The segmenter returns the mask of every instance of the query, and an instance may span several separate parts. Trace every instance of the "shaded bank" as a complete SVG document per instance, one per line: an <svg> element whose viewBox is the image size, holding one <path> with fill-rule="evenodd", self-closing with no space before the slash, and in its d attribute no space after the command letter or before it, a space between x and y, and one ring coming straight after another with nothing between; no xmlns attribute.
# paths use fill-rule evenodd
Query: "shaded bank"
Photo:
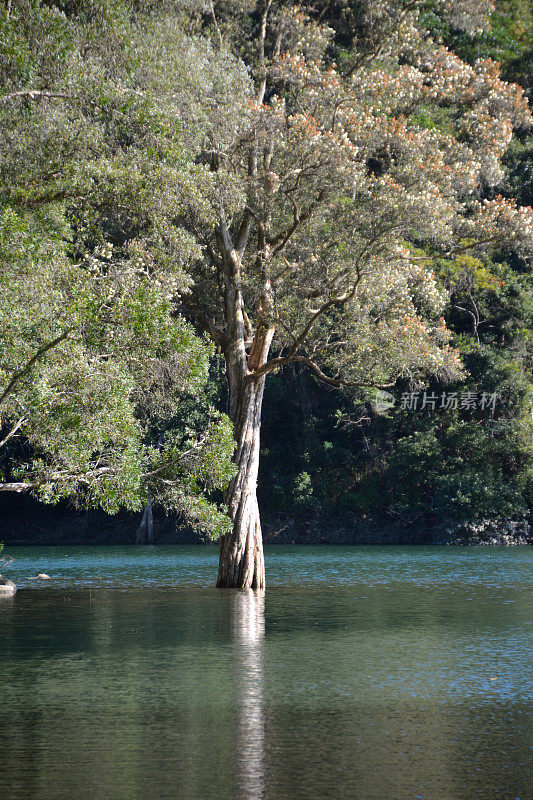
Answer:
<svg viewBox="0 0 533 800"><path fill-rule="evenodd" d="M531 515L507 520L487 520L458 525L452 522L413 514L395 518L346 515L282 513L272 514L263 509L262 513L265 542L269 544L344 544L365 545L484 544L521 545L533 543L532 520ZM96 510L80 512L63 502L55 506L46 506L27 497L0 497L0 540L7 545L90 544L134 544L141 516L123 513L112 516ZM180 525L176 517L154 510L154 544L194 544L205 541L190 528Z"/></svg>

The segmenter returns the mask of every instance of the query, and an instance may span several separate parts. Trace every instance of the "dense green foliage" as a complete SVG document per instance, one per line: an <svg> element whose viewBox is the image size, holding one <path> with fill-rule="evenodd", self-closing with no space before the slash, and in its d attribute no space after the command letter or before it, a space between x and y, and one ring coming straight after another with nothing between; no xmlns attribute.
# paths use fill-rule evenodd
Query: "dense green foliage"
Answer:
<svg viewBox="0 0 533 800"><path fill-rule="evenodd" d="M394 389L395 406L384 414L377 413L374 405L333 390L325 392L299 369L285 375L267 388L262 474L271 480L260 483L263 505L283 512L326 513L338 512L377 518L445 524L510 516L528 511L533 504L533 305L530 264L510 249L502 249L492 256L462 254L453 259L435 260L441 285L447 290L449 300L444 313L468 373L465 380L450 386L431 382L421 387L418 410L401 409L401 395L411 387L400 381ZM473 35L456 29L442 14L437 3L427 3L423 21L467 62L488 57L501 62L503 77L520 82L530 92L532 35L531 17L526 3L502 0L491 17L491 29ZM507 177L500 189L527 205L533 203L531 137L527 130L519 131L506 156ZM441 393L454 392L497 393L495 409L439 409ZM440 396L436 409L420 409L424 389Z"/></svg>
<svg viewBox="0 0 533 800"><path fill-rule="evenodd" d="M271 510L462 521L524 513L533 500L532 351L533 304L526 246L500 196L531 204L533 175L531 139L520 95L510 95L486 59L501 62L503 77L531 89L531 21L523 0L501 0L485 29L487 4L480 1L478 17L461 2L400 3L394 29L383 4L368 2L307 3L305 12L290 3L275 4L283 52L271 60L266 104L254 105L253 87L264 68L250 44L257 35L260 5L243 0L221 3L112 0L13 0L0 13L0 476L6 489L30 490L49 503L65 497L115 513L120 507L138 511L149 498L216 537L228 526L218 501L233 472L231 424L223 412L226 389L215 348L226 349L227 309L221 301L225 253L220 244L220 217L236 241L246 229L241 288L250 365L268 371L259 500ZM494 407L402 409L402 393L496 394ZM471 92L457 63L412 40L421 30L471 65ZM362 64L360 109L346 105L346 77ZM387 381L396 405L379 414L368 387ZM473 197L495 207L488 235L476 210L463 211ZM266 143L264 161L250 171L252 139ZM421 10L401 47L398 31L416 4ZM302 370L304 363L330 382L330 389ZM255 352L267 352L273 337L271 361L255 364ZM436 89L429 91L423 74L434 71ZM327 130L332 113L343 135ZM516 134L499 168L499 160L515 127ZM497 226L514 237L494 239ZM383 97L375 87L391 81ZM486 113L487 95L496 110Z"/></svg>
<svg viewBox="0 0 533 800"><path fill-rule="evenodd" d="M213 534L221 533L228 522L204 492L223 488L231 475L231 425L211 404L208 374L212 349L174 309L173 299L189 287L184 265L199 254L193 240L171 221L184 196L195 191L195 166L172 104L163 102L171 87L189 91L184 69L155 61L154 47L171 43L176 52L186 46L182 35L161 19L133 19L121 3L67 4L63 7L22 0L2 12L0 208L0 332L2 343L0 370L2 435L0 468L5 488L32 489L47 502L74 495L79 502L114 512L122 507L137 511L149 497ZM185 413L194 399L194 413Z"/></svg>

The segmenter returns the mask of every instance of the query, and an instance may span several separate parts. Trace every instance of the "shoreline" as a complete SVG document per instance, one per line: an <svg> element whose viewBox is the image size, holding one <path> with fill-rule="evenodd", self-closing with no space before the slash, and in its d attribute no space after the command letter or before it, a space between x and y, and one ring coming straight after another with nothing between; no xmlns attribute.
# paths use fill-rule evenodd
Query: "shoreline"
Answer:
<svg viewBox="0 0 533 800"><path fill-rule="evenodd" d="M399 545L520 546L533 544L532 514L506 519L487 519L464 523L448 520L438 523L436 519L428 519L412 514L396 519L338 514L270 513L263 511L262 518L264 544L319 545ZM135 536L141 515L122 512L113 517L96 510L80 512L65 503L54 506L47 506L29 498L16 498L0 504L0 542L7 546L70 545L135 545ZM180 525L174 516L154 512L154 544L206 544L207 540L189 528Z"/></svg>

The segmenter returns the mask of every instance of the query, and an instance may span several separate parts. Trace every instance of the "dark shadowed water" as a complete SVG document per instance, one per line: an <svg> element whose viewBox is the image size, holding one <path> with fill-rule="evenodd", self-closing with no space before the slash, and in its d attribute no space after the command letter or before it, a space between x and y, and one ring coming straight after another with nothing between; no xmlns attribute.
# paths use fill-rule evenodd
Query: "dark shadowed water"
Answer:
<svg viewBox="0 0 533 800"><path fill-rule="evenodd" d="M525 548L380 548L272 547L267 550L267 594L213 589L217 556L214 548L172 546L152 548L9 548L15 560L8 573L21 587L16 597L0 601L0 797L9 800L281 800L529 800L527 711L531 694L528 639L531 616L531 551ZM46 571L53 579L38 585L28 577Z"/></svg>

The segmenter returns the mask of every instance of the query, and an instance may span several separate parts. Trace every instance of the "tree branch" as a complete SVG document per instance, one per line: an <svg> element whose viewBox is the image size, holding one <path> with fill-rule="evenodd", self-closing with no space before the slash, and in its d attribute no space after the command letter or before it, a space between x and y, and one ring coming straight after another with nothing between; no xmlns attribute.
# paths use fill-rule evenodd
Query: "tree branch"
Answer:
<svg viewBox="0 0 533 800"><path fill-rule="evenodd" d="M483 244L489 243L498 239L498 236L495 235L484 239L478 240L474 242L456 249L448 251L442 256L435 256L438 257L442 257L446 258L454 255L462 253L474 248Z"/></svg>
<svg viewBox="0 0 533 800"><path fill-rule="evenodd" d="M343 75L344 79L348 79L359 67L366 63L370 62L374 59L380 56L383 51L385 42L382 41L377 43L372 51L363 54L357 59L349 70ZM397 27L399 27L408 13L415 8L419 1L420 0L413 0L409 1L398 16ZM390 35L391 31L387 31L389 37Z"/></svg>
<svg viewBox="0 0 533 800"><path fill-rule="evenodd" d="M24 482L9 482L7 483L0 483L0 492L11 492L20 493L24 492L29 491L34 488L38 485L34 483Z"/></svg>
<svg viewBox="0 0 533 800"><path fill-rule="evenodd" d="M241 257L243 255L247 245L252 223L253 213L248 206L244 210L240 226L236 237L235 248Z"/></svg>
<svg viewBox="0 0 533 800"><path fill-rule="evenodd" d="M311 359L307 357L294 355L296 356L279 357L272 359L247 377L252 380L256 380L265 375L273 371L290 363L300 363L308 367L315 375L320 380L328 385L337 388L361 388L372 385L356 381L352 382L339 378L333 378L325 374L319 366ZM395 380L384 384L373 384L371 388L379 388L383 389L392 388L395 384Z"/></svg>
<svg viewBox="0 0 533 800"><path fill-rule="evenodd" d="M272 4L272 0L265 0L265 3L262 15L260 21L260 27L258 43L258 67L260 78L257 99L259 104L263 104L266 88L267 78L265 64L265 45L267 26L268 15Z"/></svg>
<svg viewBox="0 0 533 800"><path fill-rule="evenodd" d="M41 346L28 362L19 371L15 373L0 396L0 405L7 398L17 384L24 376L28 374L35 363L42 358L45 354L67 338L70 333L72 332L73 328L69 328L56 338L46 344Z"/></svg>
<svg viewBox="0 0 533 800"><path fill-rule="evenodd" d="M217 237L223 253L225 254L223 261L226 266L230 262L232 266L232 270L235 275L237 263L236 255L236 249L231 238L224 212L221 209L219 216L219 225L217 229Z"/></svg>
<svg viewBox="0 0 533 800"><path fill-rule="evenodd" d="M293 355L297 349L305 340L318 318L331 308L335 306L343 305L354 297L357 287L362 274L358 274L352 290L329 300L319 309L313 314L301 334L297 336L289 352L289 355Z"/></svg>
<svg viewBox="0 0 533 800"><path fill-rule="evenodd" d="M210 14L212 21L218 40L219 48L222 49L223 45L223 39L218 22L216 16L213 0L210 1L209 8Z"/></svg>
<svg viewBox="0 0 533 800"><path fill-rule="evenodd" d="M51 99L65 99L69 100L73 99L71 95L43 90L23 90L0 96L0 103L7 102L17 98L21 98L36 99L40 98Z"/></svg>
<svg viewBox="0 0 533 800"><path fill-rule="evenodd" d="M292 355L282 357L277 357L270 360L260 367L249 376L251 380L256 380L269 373L277 369L290 363L300 363L306 366L323 382L327 384L338 388L343 387L352 387L361 386L360 382L349 382L342 379L333 378L325 374L318 365L309 358L304 356Z"/></svg>
<svg viewBox="0 0 533 800"><path fill-rule="evenodd" d="M296 204L291 198L289 198L293 204L294 214L294 222L284 231L275 236L270 242L273 248L272 253L273 257L284 248L294 233L301 224L309 219L317 208L327 195L327 191L322 189L314 202L309 205L306 211L301 215Z"/></svg>
<svg viewBox="0 0 533 800"><path fill-rule="evenodd" d="M9 433L5 436L3 440L0 441L0 448L2 447L13 437L26 421L26 417L21 417L13 427Z"/></svg>
<svg viewBox="0 0 533 800"><path fill-rule="evenodd" d="M12 482L0 483L0 492L15 492L20 493L36 489L45 484L65 482L71 480L75 480L84 483L89 483L89 479L96 478L111 471L110 467L100 467L83 474L79 475L68 473L53 473L46 479L31 481Z"/></svg>
<svg viewBox="0 0 533 800"><path fill-rule="evenodd" d="M215 343L221 347L224 347L225 343L225 336L223 331L200 309L193 303L182 297L181 302L185 308L194 318L200 326L210 337Z"/></svg>

